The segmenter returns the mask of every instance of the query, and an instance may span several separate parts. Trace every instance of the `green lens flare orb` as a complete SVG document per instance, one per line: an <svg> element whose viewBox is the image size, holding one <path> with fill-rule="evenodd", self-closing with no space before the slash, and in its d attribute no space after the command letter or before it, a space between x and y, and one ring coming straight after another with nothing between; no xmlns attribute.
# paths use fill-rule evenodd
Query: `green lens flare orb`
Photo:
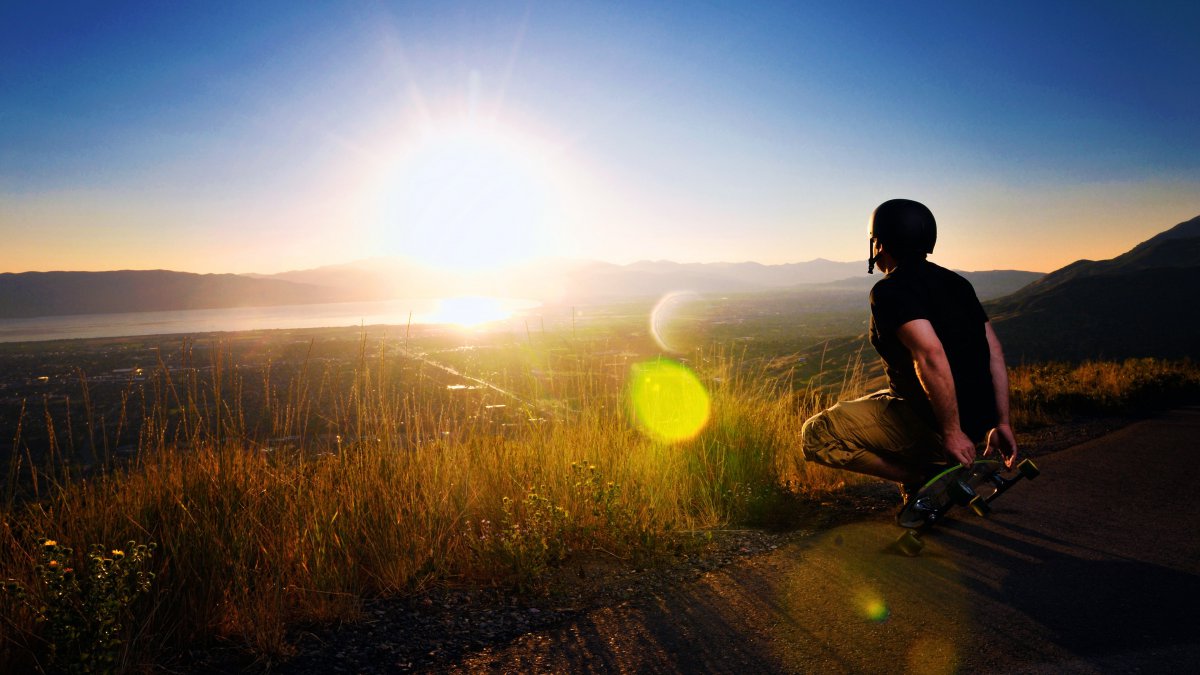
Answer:
<svg viewBox="0 0 1200 675"><path fill-rule="evenodd" d="M643 431L655 439L668 443L679 442L693 437L701 431L709 419L711 408L709 395L702 383L688 368L675 362L666 360L656 360L637 364L632 367L628 399L632 414Z"/></svg>
<svg viewBox="0 0 1200 675"><path fill-rule="evenodd" d="M864 608L867 618L872 621L877 623L885 621L889 618L890 612L886 604L880 600L872 600L866 604Z"/></svg>

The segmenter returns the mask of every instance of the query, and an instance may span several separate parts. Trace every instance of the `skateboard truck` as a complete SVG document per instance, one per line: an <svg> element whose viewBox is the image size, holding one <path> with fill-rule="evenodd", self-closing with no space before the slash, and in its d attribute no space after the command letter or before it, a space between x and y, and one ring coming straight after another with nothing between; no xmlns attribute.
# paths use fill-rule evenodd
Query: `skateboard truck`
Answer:
<svg viewBox="0 0 1200 675"><path fill-rule="evenodd" d="M1008 478L1000 473L1000 463L992 461L978 462L975 471L964 469L961 465L945 472L934 478L921 489L914 498L918 500L929 500L937 505L925 511L920 523L908 528L896 543L901 552L909 556L917 556L925 545L919 535L939 523L954 505L969 506L977 515L985 517L991 513L990 503L1023 478L1034 479L1041 473L1032 460L1026 459L1017 466L1017 475ZM989 484L994 489L986 496L978 493L976 487Z"/></svg>
<svg viewBox="0 0 1200 675"><path fill-rule="evenodd" d="M994 487L994 491L986 497L975 494L968 503L976 514L985 517L991 514L990 503L1018 482L1022 477L1030 479L1036 478L1041 472L1031 460L1026 459L1017 466L1018 474L1014 477L1006 477L998 472L991 474L987 479Z"/></svg>

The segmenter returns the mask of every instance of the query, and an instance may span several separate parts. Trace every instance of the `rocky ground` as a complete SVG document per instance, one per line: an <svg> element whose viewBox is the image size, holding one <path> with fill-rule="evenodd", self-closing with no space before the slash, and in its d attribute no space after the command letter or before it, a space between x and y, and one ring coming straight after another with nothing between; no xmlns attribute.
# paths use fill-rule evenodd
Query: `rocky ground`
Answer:
<svg viewBox="0 0 1200 675"><path fill-rule="evenodd" d="M507 644L524 634L561 624L597 608L617 605L651 594L668 585L689 583L712 571L773 550L798 538L810 537L824 529L897 508L899 495L892 484L876 482L851 486L835 493L804 497L793 510L797 516L782 529L731 529L697 533L699 544L640 568L600 551L577 553L563 566L545 594L520 599L492 589L438 587L416 597L397 599L380 598L363 601L361 622L303 627L294 632L295 653L284 662L274 664L250 660L233 648L205 648L188 655L187 673L272 672L312 675L334 673L439 672L466 656L492 646ZM1102 418L1057 425L1018 436L1023 454L1034 457L1074 445L1129 423L1125 418Z"/></svg>

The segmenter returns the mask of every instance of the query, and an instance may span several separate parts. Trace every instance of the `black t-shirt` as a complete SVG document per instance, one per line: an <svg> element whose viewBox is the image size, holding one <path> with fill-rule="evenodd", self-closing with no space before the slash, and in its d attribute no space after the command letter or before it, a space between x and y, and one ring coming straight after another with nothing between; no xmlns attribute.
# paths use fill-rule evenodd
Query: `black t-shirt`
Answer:
<svg viewBox="0 0 1200 675"><path fill-rule="evenodd" d="M912 401L931 424L937 424L932 408L916 373L912 356L897 336L898 329L911 320L924 319L929 320L947 355L955 385L961 428L973 440L980 441L998 420L990 368L990 353L984 326L988 319L970 283L960 275L925 260L899 266L874 285L870 295L871 312L870 341L884 361L889 385L894 395Z"/></svg>

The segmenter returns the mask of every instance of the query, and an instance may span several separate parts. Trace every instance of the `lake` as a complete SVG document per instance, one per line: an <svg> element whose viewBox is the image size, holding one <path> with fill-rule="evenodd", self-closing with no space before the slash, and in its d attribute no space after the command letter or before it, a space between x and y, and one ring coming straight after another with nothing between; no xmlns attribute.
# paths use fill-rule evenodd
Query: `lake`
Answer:
<svg viewBox="0 0 1200 675"><path fill-rule="evenodd" d="M537 307L539 302L524 300L471 296L439 299L416 299L278 306L57 316L11 319L0 319L0 342L13 342L167 334L282 329L339 327L364 325L449 324L469 326L510 318L516 312Z"/></svg>

